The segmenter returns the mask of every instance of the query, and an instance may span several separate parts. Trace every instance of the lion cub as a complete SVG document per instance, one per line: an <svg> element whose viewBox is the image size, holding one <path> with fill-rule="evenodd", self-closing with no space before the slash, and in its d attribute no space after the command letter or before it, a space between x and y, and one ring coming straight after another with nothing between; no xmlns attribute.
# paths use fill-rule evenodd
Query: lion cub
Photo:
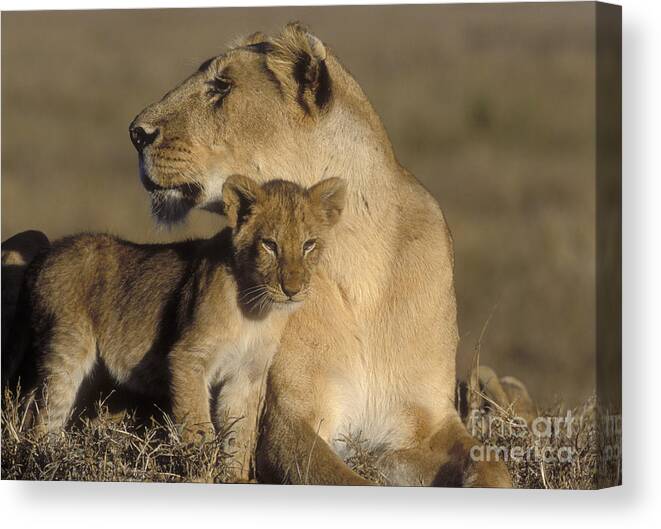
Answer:
<svg viewBox="0 0 661 529"><path fill-rule="evenodd" d="M56 243L28 269L26 280L31 338L31 356L36 361L37 385L33 394L41 408L39 427L50 432L65 426L80 386L97 362L102 363L117 382L148 395L169 394L175 420L184 426L184 437L190 441L213 431L210 409L210 387L220 385L218 416L242 417L235 426L236 459L246 467L257 424L261 386L290 313L302 303L309 291L311 275L319 260L328 230L337 222L344 207L345 182L338 178L329 178L307 189L287 181L275 180L259 185L245 176L232 176L224 183L223 198L229 226L211 239L168 244L135 244L106 235L86 234L66 238Z"/></svg>

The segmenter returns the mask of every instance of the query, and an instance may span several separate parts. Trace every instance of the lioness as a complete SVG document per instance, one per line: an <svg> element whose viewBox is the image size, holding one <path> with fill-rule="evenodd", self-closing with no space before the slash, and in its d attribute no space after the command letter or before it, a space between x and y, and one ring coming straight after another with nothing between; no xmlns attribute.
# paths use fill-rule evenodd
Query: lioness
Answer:
<svg viewBox="0 0 661 529"><path fill-rule="evenodd" d="M312 273L321 256L328 230L337 222L344 206L345 184L340 178L329 178L307 189L290 182L278 180L259 185L247 177L232 176L223 185L223 197L229 226L212 239L160 245L138 245L106 235L86 234L70 237L54 243L50 251L34 261L26 272L25 293L22 309L31 334L30 351L38 372L37 393L42 428L52 431L63 426L73 406L78 389L97 361L102 362L116 381L144 394L156 395L170 392L174 419L185 426L184 435L188 441L214 432L209 407L209 387L220 384L219 409L223 415L242 418L235 426L235 458L241 465L241 478L247 480L260 401L260 388L288 317L301 304L309 292Z"/></svg>
<svg viewBox="0 0 661 529"><path fill-rule="evenodd" d="M398 163L383 125L356 81L319 39L297 24L290 24L274 39L258 33L202 64L199 69L160 100L144 109L129 126L130 137L138 152L141 180L151 196L153 213L163 223L182 221L193 206L221 212L221 185L230 174L241 173L262 181L287 176L307 186L328 174L343 174L349 185L344 220L329 242L315 287L304 307L291 317L269 373L266 403L257 455L258 473L263 481L329 484L361 484L365 481L345 464L343 434L359 434L379 457L380 470L392 484L511 486L504 463L471 461L469 450L477 443L468 433L454 408L455 360L458 339L451 236L439 205L414 177Z"/></svg>

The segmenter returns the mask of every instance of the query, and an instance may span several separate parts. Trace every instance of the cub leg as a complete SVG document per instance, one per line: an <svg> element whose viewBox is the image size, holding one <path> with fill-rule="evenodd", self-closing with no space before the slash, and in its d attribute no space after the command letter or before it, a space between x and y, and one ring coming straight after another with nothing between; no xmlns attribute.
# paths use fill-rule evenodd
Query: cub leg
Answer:
<svg viewBox="0 0 661 529"><path fill-rule="evenodd" d="M183 425L182 438L184 442L198 442L213 438L214 432L210 414L208 382L203 364L199 359L191 358L191 354L185 354L181 348L176 348L172 353L170 361L170 385L172 404L172 410L176 424Z"/></svg>
<svg viewBox="0 0 661 529"><path fill-rule="evenodd" d="M56 431L64 427L70 416L79 389L86 376L91 372L96 360L96 345L93 335L89 330L61 324L52 329L51 339L45 341L38 368L39 380L36 390L36 396L39 409L36 419L36 428L43 433Z"/></svg>
<svg viewBox="0 0 661 529"><path fill-rule="evenodd" d="M259 418L261 413L265 387L265 372L262 377L254 380L247 376L236 376L221 387L218 399L217 417L219 423L231 424L231 431L226 440L226 450L232 457L232 465L235 469L236 480L244 482L248 481L253 477L254 461L254 455L257 439Z"/></svg>

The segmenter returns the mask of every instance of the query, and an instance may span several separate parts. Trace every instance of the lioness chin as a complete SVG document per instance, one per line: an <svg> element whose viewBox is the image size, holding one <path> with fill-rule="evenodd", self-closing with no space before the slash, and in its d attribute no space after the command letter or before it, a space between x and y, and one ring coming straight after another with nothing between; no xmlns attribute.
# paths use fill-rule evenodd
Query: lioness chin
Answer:
<svg viewBox="0 0 661 529"><path fill-rule="evenodd" d="M327 179L307 189L286 181L272 181L260 186L247 177L233 176L224 183L223 195L229 226L212 239L160 245L138 245L106 235L87 234L70 237L54 243L51 251L34 261L27 271L21 314L26 317L30 332L27 370L37 374L32 393L40 413L36 414L39 430L53 431L65 426L80 386L97 362L102 362L115 380L142 394L170 396L175 421L182 425L186 441L202 440L213 433L210 403L210 387L219 385L217 417L237 417L231 442L239 480L249 479L264 380L288 317L304 300L310 288L310 279L322 252L327 231L336 223L344 205L344 183L338 178Z"/></svg>

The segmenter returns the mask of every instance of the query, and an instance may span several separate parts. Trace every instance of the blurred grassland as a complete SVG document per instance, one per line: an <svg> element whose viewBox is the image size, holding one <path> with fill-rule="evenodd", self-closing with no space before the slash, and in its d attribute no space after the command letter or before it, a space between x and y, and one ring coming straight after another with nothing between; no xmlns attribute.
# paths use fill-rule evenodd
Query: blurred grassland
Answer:
<svg viewBox="0 0 661 529"><path fill-rule="evenodd" d="M594 5L583 3L414 6L2 13L2 239L27 228L42 229L52 238L82 230L108 231L137 241L179 239L187 235L212 233L222 222L215 216L195 211L187 228L161 232L151 222L147 197L137 178L137 159L127 135L128 122L144 107L191 73L202 60L219 53L233 38L259 30L272 33L289 20L301 20L327 43L356 77L384 121L401 162L420 179L441 203L454 235L461 343L459 368L465 369L483 324L494 313L482 344L481 361L525 381L535 399L547 404L560 394L569 406L582 401L595 391L595 193L595 112Z"/></svg>

